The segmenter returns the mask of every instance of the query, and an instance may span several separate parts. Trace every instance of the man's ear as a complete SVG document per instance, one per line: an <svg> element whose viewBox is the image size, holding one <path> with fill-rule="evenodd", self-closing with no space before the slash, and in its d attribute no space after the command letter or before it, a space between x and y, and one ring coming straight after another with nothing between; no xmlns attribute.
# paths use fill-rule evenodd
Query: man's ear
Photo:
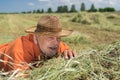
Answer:
<svg viewBox="0 0 120 80"><path fill-rule="evenodd" d="M36 33L34 33L34 36L38 37L38 34Z"/></svg>

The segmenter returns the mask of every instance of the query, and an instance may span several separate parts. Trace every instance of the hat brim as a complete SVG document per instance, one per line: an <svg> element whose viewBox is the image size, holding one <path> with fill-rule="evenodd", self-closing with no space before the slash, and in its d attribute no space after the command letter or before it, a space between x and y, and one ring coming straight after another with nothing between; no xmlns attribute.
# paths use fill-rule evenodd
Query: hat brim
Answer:
<svg viewBox="0 0 120 80"><path fill-rule="evenodd" d="M30 33L37 33L41 35L50 35L63 37L68 36L74 31L72 30L62 30L59 32L35 32L36 28L37 27L33 27L26 29L25 32Z"/></svg>

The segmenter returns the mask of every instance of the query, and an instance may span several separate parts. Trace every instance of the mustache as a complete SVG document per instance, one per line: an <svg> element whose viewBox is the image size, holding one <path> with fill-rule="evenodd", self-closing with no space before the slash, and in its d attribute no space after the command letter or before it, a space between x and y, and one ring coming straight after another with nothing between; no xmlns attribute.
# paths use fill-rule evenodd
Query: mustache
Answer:
<svg viewBox="0 0 120 80"><path fill-rule="evenodd" d="M54 48L58 48L60 46L58 45L52 45L54 46L50 46L48 47Z"/></svg>

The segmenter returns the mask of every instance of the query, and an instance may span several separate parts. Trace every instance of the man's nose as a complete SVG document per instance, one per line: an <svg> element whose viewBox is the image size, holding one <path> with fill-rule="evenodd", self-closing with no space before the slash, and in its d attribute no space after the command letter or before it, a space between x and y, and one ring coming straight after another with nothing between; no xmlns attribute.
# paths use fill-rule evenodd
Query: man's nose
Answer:
<svg viewBox="0 0 120 80"><path fill-rule="evenodd" d="M57 38L54 38L53 44L54 43L56 45L58 45L59 41Z"/></svg>

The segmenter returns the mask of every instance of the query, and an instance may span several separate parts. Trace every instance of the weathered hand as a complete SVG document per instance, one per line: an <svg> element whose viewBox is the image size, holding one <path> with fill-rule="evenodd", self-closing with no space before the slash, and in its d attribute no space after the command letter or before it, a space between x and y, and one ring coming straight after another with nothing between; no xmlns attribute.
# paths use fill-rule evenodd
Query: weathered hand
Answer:
<svg viewBox="0 0 120 80"><path fill-rule="evenodd" d="M77 53L71 50L65 50L63 53L64 58L66 59L70 59L77 56Z"/></svg>

